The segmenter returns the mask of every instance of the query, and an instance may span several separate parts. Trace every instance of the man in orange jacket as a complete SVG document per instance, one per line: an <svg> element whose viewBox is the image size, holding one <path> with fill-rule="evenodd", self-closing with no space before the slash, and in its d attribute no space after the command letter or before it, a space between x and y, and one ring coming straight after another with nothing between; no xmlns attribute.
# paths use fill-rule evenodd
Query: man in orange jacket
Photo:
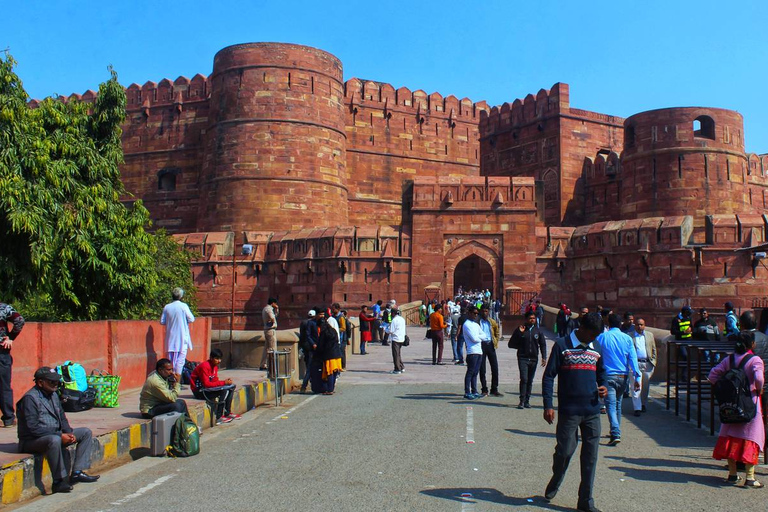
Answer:
<svg viewBox="0 0 768 512"><path fill-rule="evenodd" d="M447 326L444 320L444 318L439 307L435 307L435 311L430 315L429 319L432 338L432 353L433 365L444 365L442 358L444 342L444 331Z"/></svg>

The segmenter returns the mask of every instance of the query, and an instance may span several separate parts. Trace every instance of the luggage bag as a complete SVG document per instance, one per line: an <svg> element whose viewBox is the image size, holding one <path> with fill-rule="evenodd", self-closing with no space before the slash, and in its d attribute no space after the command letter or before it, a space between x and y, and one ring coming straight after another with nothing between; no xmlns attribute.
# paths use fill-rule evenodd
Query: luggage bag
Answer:
<svg viewBox="0 0 768 512"><path fill-rule="evenodd" d="M180 412L170 412L165 414L159 415L152 419L151 430L151 456L162 456L166 454L166 449L171 443L172 429L178 418L184 414Z"/></svg>

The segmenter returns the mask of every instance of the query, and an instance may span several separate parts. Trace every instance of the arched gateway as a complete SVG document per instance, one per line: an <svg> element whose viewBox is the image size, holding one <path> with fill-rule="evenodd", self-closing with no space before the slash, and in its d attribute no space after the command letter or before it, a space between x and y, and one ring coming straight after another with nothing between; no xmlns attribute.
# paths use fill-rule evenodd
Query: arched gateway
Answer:
<svg viewBox="0 0 768 512"><path fill-rule="evenodd" d="M454 249L445 256L445 277L443 293L445 297L453 297L461 285L465 290L478 289L490 289L493 295L497 296L500 281L499 270L501 268L499 255L495 250L477 241L468 241Z"/></svg>

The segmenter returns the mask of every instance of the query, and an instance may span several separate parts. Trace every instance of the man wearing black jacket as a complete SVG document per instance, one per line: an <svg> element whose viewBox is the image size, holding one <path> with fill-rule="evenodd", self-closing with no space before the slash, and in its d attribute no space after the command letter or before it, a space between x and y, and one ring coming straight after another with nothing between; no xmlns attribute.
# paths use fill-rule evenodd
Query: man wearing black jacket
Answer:
<svg viewBox="0 0 768 512"><path fill-rule="evenodd" d="M541 352L542 358L541 366L545 366L547 357L545 338L537 326L537 320L535 312L528 312L526 316L526 323L519 326L514 332L507 346L518 349L518 365L520 373L520 402L517 409L530 408L530 398L538 360L538 353Z"/></svg>

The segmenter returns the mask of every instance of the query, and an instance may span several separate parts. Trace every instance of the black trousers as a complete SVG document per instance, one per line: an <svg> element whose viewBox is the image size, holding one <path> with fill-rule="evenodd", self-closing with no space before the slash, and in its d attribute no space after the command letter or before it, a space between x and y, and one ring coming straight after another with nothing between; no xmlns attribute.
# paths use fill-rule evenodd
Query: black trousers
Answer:
<svg viewBox="0 0 768 512"><path fill-rule="evenodd" d="M188 415L188 411L186 402L182 399L178 399L173 403L169 403L157 405L151 408L147 413L143 413L142 416L146 418L153 418L158 415L165 414L171 412L180 412Z"/></svg>
<svg viewBox="0 0 768 512"><path fill-rule="evenodd" d="M49 464L53 481L57 483L66 479L69 473L68 468L70 461L69 450L62 445L61 435L48 435L32 440L19 441L19 451L25 453L37 453L44 454ZM72 466L72 471L83 471L90 467L93 446L91 429L86 428L75 428L72 433L76 438L75 460Z"/></svg>
<svg viewBox="0 0 768 512"><path fill-rule="evenodd" d="M393 362L395 371L403 371L404 367L401 356L402 343L392 341L391 345L392 349Z"/></svg>
<svg viewBox="0 0 768 512"><path fill-rule="evenodd" d="M578 442L577 432L580 428L582 445L580 456L581 474L581 481L578 493L578 507L583 508L594 507L592 493L595 474L601 428L600 418L599 414L584 416L566 415L560 414L557 422L556 435L557 442L553 459L553 475L546 489L547 494L556 493L563 480L572 456L575 452Z"/></svg>
<svg viewBox="0 0 768 512"><path fill-rule="evenodd" d="M2 420L5 422L11 422L15 419L14 408L13 391L11 387L12 373L12 364L13 360L11 354L3 351L0 355L0 410L2 413Z"/></svg>
<svg viewBox="0 0 768 512"><path fill-rule="evenodd" d="M197 389L193 394L195 398L205 400L209 402L218 399L217 409L215 413L216 420L220 418L225 414L228 414L232 412L232 403L234 396L235 385L231 385L227 386L222 386L224 389L213 391L206 390L205 394Z"/></svg>
<svg viewBox="0 0 768 512"><path fill-rule="evenodd" d="M486 377L486 361L490 362L491 374L491 385L490 392L494 393L498 392L499 374L498 360L495 347L492 342L481 343L483 353L480 368L481 393L487 393L488 389Z"/></svg>
<svg viewBox="0 0 768 512"><path fill-rule="evenodd" d="M529 403L538 363L538 359L518 358L518 366L520 374L520 382L519 387L520 399L520 403Z"/></svg>

